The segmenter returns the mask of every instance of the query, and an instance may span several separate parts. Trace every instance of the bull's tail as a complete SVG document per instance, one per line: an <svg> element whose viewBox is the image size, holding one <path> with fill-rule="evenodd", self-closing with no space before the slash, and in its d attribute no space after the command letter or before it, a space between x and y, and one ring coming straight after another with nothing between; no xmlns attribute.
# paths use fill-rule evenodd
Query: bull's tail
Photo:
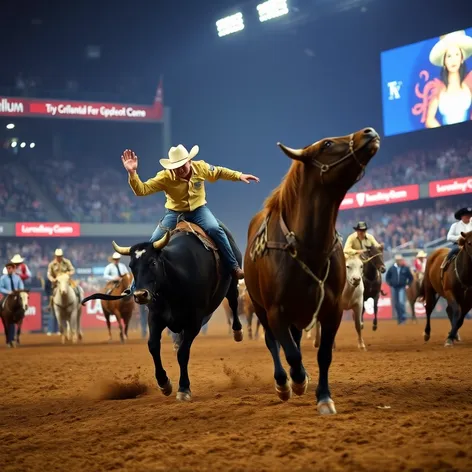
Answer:
<svg viewBox="0 0 472 472"><path fill-rule="evenodd" d="M95 299L106 300L110 300L108 301L115 300L120 300L124 298L128 297L128 295L117 295L117 296L99 293L96 293L84 298L81 302L82 305L85 305L85 303L91 300L97 300Z"/></svg>

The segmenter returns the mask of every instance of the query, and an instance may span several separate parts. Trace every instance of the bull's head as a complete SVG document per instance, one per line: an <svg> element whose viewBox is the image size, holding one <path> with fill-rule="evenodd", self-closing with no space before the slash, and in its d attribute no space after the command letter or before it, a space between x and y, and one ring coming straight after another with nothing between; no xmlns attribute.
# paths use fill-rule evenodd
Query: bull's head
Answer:
<svg viewBox="0 0 472 472"><path fill-rule="evenodd" d="M141 304L149 304L156 294L156 290L159 279L159 259L160 251L168 244L170 237L170 233L166 231L166 234L159 240L152 243L143 243L128 247L124 247L117 245L113 240L112 244L115 251L122 255L126 255L130 256L130 261L129 266L132 272L135 282L136 289L133 294L136 303Z"/></svg>

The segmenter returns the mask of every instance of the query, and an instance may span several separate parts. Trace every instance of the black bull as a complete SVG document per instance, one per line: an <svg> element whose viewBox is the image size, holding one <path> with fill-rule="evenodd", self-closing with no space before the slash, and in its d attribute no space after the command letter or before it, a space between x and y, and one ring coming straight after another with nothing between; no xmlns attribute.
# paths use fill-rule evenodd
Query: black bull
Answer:
<svg viewBox="0 0 472 472"><path fill-rule="evenodd" d="M171 237L169 232L160 241L137 244L131 247L120 247L113 242L114 249L121 254L130 256L129 266L136 282L135 301L141 304L147 304L149 309L148 323L150 332L148 346L154 361L156 379L160 390L167 396L172 393L172 385L161 362L161 340L162 332L167 326L173 333L180 333L180 344L177 354L180 370L179 389L177 395L178 400L191 400L191 394L188 367L191 345L202 327L211 317L226 296L233 313L233 324L234 340L242 341L242 328L238 315L238 281L221 265L218 273L213 252L207 249L195 235L185 232L176 232ZM228 229L223 226L239 264L242 265L242 255ZM83 299L82 304L92 299L117 299L121 297L102 294L95 294Z"/></svg>

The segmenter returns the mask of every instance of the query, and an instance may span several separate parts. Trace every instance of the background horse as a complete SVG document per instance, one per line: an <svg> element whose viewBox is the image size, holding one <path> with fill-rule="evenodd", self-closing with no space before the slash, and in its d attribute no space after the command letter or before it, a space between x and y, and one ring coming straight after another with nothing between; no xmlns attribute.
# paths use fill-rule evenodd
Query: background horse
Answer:
<svg viewBox="0 0 472 472"><path fill-rule="evenodd" d="M332 358L332 347L343 315L341 296L346 278L345 260L340 240L335 228L340 205L350 187L361 178L366 166L379 149L380 139L375 129L367 128L347 136L324 139L302 149L291 149L279 143L280 147L293 162L282 182L265 201L263 210L257 213L251 220L248 231L248 242L244 260L245 282L256 313L265 331L266 344L273 359L274 367L275 389L280 399L287 401L293 393L300 395L307 393L308 377L302 362L300 343L303 329L309 330L319 321L321 325L321 338L318 353L319 379L316 391L318 412L322 414L335 414L336 410L329 390L328 373ZM280 360L280 345L283 349L290 369L291 384Z"/></svg>
<svg viewBox="0 0 472 472"><path fill-rule="evenodd" d="M355 324L355 328L358 336L358 349L367 350L362 335L362 312L364 303L363 262L357 252L345 254L346 260L346 281L342 295L342 305L343 311L352 310L352 316ZM317 321L316 329L315 348L320 346L321 325Z"/></svg>
<svg viewBox="0 0 472 472"><path fill-rule="evenodd" d="M412 322L417 323L416 311L415 310L415 305L420 295L420 290L424 274L416 271L413 274L413 281L410 286L406 287L406 295L408 302L410 306L412 317Z"/></svg>
<svg viewBox="0 0 472 472"><path fill-rule="evenodd" d="M14 290L3 299L0 303L0 315L3 324L6 340L7 347L16 347L17 344L20 344L20 340L21 328L24 317L28 307L29 290ZM15 342L15 325L17 326L16 335L16 343Z"/></svg>
<svg viewBox="0 0 472 472"><path fill-rule="evenodd" d="M375 332L377 329L378 302L380 294L385 295L381 290L382 282L382 275L386 270L383 255L384 246L383 245L379 248L373 245L370 248L361 252L361 258L364 264L363 278L364 288L364 302L370 298L373 298L374 304L374 318L372 328ZM362 310L362 328L365 309L363 305Z"/></svg>
<svg viewBox="0 0 472 472"><path fill-rule="evenodd" d="M428 256L423 282L420 289L420 297L424 299L426 314L426 324L424 334L424 340L429 341L431 329L430 321L431 314L440 297L446 298L447 304L446 311L451 323L451 329L445 341L445 346L452 346L455 341L460 341L458 333L466 315L472 307L472 231L467 233L461 233L461 238L457 241L460 248L458 255L451 260L443 271L440 267L450 251L446 248L437 249Z"/></svg>
<svg viewBox="0 0 472 472"><path fill-rule="evenodd" d="M102 309L106 320L109 337L109 343L112 339L111 326L110 318L112 314L115 316L117 321L120 333L120 340L123 344L128 337L128 329L131 318L136 305L131 295L127 297L115 300L102 300L101 303ZM126 272L120 279L113 289L109 294L117 296L121 294L124 290L130 286L133 279L132 274Z"/></svg>
<svg viewBox="0 0 472 472"><path fill-rule="evenodd" d="M71 338L73 343L77 343L78 340L82 340L82 334L80 326L81 312L81 305L76 293L70 284L70 276L67 274L61 274L56 277L57 282L52 301L54 308L54 312L56 316L61 335L61 340L63 344ZM83 298L83 290L79 285L80 298Z"/></svg>
<svg viewBox="0 0 472 472"><path fill-rule="evenodd" d="M238 297L238 315L241 316L241 315L245 316L247 322L248 336L251 341L253 339L252 326L252 322L255 312L244 281L240 281L238 285L239 296ZM225 298L222 304L226 317L228 325L228 333L231 334L231 330L233 315L227 299ZM254 337L257 341L259 337L260 321L256 316L256 328Z"/></svg>

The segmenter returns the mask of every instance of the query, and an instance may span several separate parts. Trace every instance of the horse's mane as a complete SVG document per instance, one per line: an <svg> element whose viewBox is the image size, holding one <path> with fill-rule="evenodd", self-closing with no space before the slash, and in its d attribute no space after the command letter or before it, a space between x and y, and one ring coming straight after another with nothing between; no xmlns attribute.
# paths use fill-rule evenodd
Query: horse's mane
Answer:
<svg viewBox="0 0 472 472"><path fill-rule="evenodd" d="M269 212L279 212L284 208L289 208L293 206L297 199L299 186L301 185L302 163L298 161L293 161L288 171L280 183L264 201L264 207Z"/></svg>

